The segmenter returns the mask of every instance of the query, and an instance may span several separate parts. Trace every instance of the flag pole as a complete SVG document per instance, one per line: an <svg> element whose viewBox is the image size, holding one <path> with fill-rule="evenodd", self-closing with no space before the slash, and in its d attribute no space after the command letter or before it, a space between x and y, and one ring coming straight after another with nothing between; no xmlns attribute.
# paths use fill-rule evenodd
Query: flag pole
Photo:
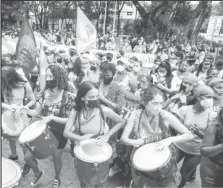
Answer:
<svg viewBox="0 0 223 188"><path fill-rule="evenodd" d="M75 1L75 5L76 13L75 11L76 19L75 32L75 36L76 38L77 25L77 8L78 4L77 6L77 1Z"/></svg>
<svg viewBox="0 0 223 188"><path fill-rule="evenodd" d="M115 28L116 16L117 2L116 0L115 2L115 9L114 14L113 27L113 34L114 36Z"/></svg>

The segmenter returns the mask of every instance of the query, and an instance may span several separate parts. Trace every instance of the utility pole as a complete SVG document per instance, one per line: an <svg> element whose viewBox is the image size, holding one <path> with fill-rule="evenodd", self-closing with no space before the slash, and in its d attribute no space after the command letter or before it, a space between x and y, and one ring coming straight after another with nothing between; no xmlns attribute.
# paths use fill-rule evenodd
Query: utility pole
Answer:
<svg viewBox="0 0 223 188"><path fill-rule="evenodd" d="M116 17L117 5L117 1L115 1L115 9L114 14L113 27L113 34L114 36L115 29Z"/></svg>
<svg viewBox="0 0 223 188"><path fill-rule="evenodd" d="M107 8L108 2L106 1L105 11L104 20L104 29L103 34L105 35L106 26L106 22Z"/></svg>

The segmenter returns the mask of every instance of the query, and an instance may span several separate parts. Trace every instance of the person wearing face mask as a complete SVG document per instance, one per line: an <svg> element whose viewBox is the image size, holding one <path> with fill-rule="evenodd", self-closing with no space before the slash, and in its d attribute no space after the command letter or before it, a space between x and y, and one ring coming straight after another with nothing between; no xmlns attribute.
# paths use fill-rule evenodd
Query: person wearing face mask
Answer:
<svg viewBox="0 0 223 188"><path fill-rule="evenodd" d="M99 84L99 98L103 104L107 106L117 113L119 115L122 110L122 108L124 104L124 93L122 88L115 82L113 80L116 73L116 69L114 64L110 63L108 63L103 67L102 74L102 79L100 83Z"/></svg>
<svg viewBox="0 0 223 188"><path fill-rule="evenodd" d="M137 89L138 84L137 82L137 78L132 74L128 72L127 72L126 68L128 65L125 59L119 59L117 63L116 69L117 71L116 75L114 79L114 80L118 85L122 87L125 95L125 98L126 102L125 107L131 110L136 107L133 101L135 93Z"/></svg>
<svg viewBox="0 0 223 188"><path fill-rule="evenodd" d="M61 161L62 154L67 142L67 138L63 137L63 133L67 119L68 121L68 116L73 106L74 99L72 95L67 92L68 88L68 81L67 77L66 72L61 65L57 64L53 65L49 65L46 71L46 85L41 97L38 101L36 108L32 110L26 107L22 107L15 112L15 116L19 116L22 112L32 116L36 116L43 113L42 121L41 119L40 124L47 124L50 128L51 131L54 135L58 141L59 145L58 146L53 153L52 156L55 169L55 177L53 183L53 188L59 188L61 183L60 179L60 175L62 168L62 159ZM32 149L27 145L23 145L24 158L26 163L23 170L23 175L27 176L31 168L34 174L34 179L31 183L31 186L36 186L45 173L39 169L38 163L33 153Z"/></svg>
<svg viewBox="0 0 223 188"><path fill-rule="evenodd" d="M111 109L105 106L100 106L98 99L99 92L95 85L91 82L85 81L80 86L77 93L75 100L75 108L72 110L65 128L64 132L64 136L74 141L79 141L91 138L94 138L98 139L98 144L102 144L110 142L110 137L116 133L124 124L124 120L116 113ZM110 130L106 122L106 121L107 118L111 120L116 123ZM86 187L87 185L80 181L81 187ZM103 185L97 185L98 188Z"/></svg>
<svg viewBox="0 0 223 188"><path fill-rule="evenodd" d="M126 39L124 42L124 46L122 47L122 51L125 53L132 53L132 48L130 44L130 41Z"/></svg>
<svg viewBox="0 0 223 188"><path fill-rule="evenodd" d="M133 50L134 53L146 53L146 48L144 44L143 43L142 39L138 40L138 42L136 44L136 45Z"/></svg>
<svg viewBox="0 0 223 188"><path fill-rule="evenodd" d="M182 79L186 76L190 74L188 71L188 65L186 59L181 60L178 64L178 69L172 73L173 75L173 77L171 83L171 88L170 88L172 92L176 92L179 91L181 83L182 83Z"/></svg>
<svg viewBox="0 0 223 188"><path fill-rule="evenodd" d="M13 67L5 66L3 67L2 68L1 83L2 108L2 115L3 117L5 111L15 111L21 107L25 106L29 108L33 106L36 102L34 94L30 85L27 80L16 71ZM2 132L3 137L8 139L11 152L9 159L14 161L18 161L17 148L16 140L19 138L16 136L11 136L7 134L7 130L3 130L3 134ZM19 116L20 121L19 124L21 128L23 128L21 131L26 128L29 124L29 120L26 114L21 114L21 116ZM8 119L7 118L4 124L8 127ZM29 99L29 102L25 104L25 99ZM19 119L14 119L17 120ZM2 123L3 125L3 120Z"/></svg>
<svg viewBox="0 0 223 188"><path fill-rule="evenodd" d="M151 75L157 73L159 66L161 63L162 62L160 58L156 58L154 61L154 63L152 67L149 71L148 74Z"/></svg>
<svg viewBox="0 0 223 188"><path fill-rule="evenodd" d="M213 103L214 91L207 85L202 84L197 86L193 89L193 93L197 100L194 105L184 106L180 108L177 112L177 116L181 121L194 135L194 139L190 141L179 143L174 144L178 148L176 151L176 155L177 163L184 159L184 161L180 171L182 178L179 187L184 187L186 183L192 181L196 179L196 168L200 163L201 157L200 148L203 137L209 121L212 121L216 117L217 113L213 111Z"/></svg>
<svg viewBox="0 0 223 188"><path fill-rule="evenodd" d="M198 80L200 84L204 84L206 80L207 76L207 73L210 68L211 68L211 64L212 64L211 60L210 60L206 58L205 58L203 63L201 63L198 67L198 69L196 73L195 74L198 78Z"/></svg>
<svg viewBox="0 0 223 188"><path fill-rule="evenodd" d="M165 102L164 109L174 114L176 114L176 113L180 107L187 105L191 105L195 104L196 101L194 96L193 93L193 89L198 83L196 75L190 74L183 78L180 88L181 89L177 92L172 92L169 97L169 99Z"/></svg>
<svg viewBox="0 0 223 188"><path fill-rule="evenodd" d="M159 66L157 70L157 73L150 75L153 77L153 81L156 86L163 91L168 94L169 93L171 92L170 88L171 84L170 86L173 76L171 72L171 67L167 59L166 61L162 62Z"/></svg>
<svg viewBox="0 0 223 188"><path fill-rule="evenodd" d="M174 152L175 148L173 143L184 142L193 139L193 136L187 128L173 115L167 111L161 109L164 103L163 94L157 87L152 87L147 89L142 97L143 104L143 108L133 111L125 127L121 138L122 142L132 148L128 150L126 156L126 160L127 164L132 157L136 149L144 144L156 142L157 144L157 149L161 150L166 147L171 147L174 156ZM177 187L180 181L180 175L176 164L174 164L174 173L170 173L167 177L156 177L157 180L150 178L150 175L146 176L138 170L136 176L136 170L132 166L133 187ZM170 132L170 128L175 130L180 134L177 136L171 136ZM161 134L160 138L154 137L153 136L159 134ZM131 156L128 154L132 153Z"/></svg>
<svg viewBox="0 0 223 188"><path fill-rule="evenodd" d="M207 85L212 88L215 94L214 99L214 104L213 109L215 112L219 112L222 109L223 105L223 79L217 78L213 78L207 82Z"/></svg>

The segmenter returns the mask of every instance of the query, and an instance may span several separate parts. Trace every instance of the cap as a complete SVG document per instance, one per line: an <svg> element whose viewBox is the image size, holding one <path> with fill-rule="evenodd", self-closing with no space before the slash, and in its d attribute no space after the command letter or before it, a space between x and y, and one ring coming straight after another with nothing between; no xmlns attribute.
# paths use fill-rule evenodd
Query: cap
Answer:
<svg viewBox="0 0 223 188"><path fill-rule="evenodd" d="M213 78L209 80L207 84L209 86L212 88L217 84L219 83L223 83L223 79L219 78Z"/></svg>
<svg viewBox="0 0 223 188"><path fill-rule="evenodd" d="M208 96L214 96L214 92L212 88L204 84L199 84L201 85L196 86L193 91L193 93L195 97Z"/></svg>
<svg viewBox="0 0 223 188"><path fill-rule="evenodd" d="M187 75L183 78L183 82L188 82L194 85L198 83L198 81L197 76L196 76L193 74L189 74Z"/></svg>

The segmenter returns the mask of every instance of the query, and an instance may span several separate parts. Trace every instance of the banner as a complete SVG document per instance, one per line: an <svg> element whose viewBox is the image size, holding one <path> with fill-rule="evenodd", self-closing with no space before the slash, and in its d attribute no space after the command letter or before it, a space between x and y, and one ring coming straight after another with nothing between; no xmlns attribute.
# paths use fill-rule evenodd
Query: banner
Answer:
<svg viewBox="0 0 223 188"><path fill-rule="evenodd" d="M16 47L16 59L21 63L22 67L23 70L27 78L28 75L36 65L36 43L34 35L32 30L29 25L26 13L23 18L23 21L18 41Z"/></svg>
<svg viewBox="0 0 223 188"><path fill-rule="evenodd" d="M48 66L47 59L47 58L44 51L42 43L40 45L39 63L39 78L40 90L43 91L45 87L46 83L46 78L45 80L46 74L46 70Z"/></svg>
<svg viewBox="0 0 223 188"><path fill-rule="evenodd" d="M150 68L152 67L154 63L155 57L153 54L149 54L133 53L125 53L124 57L128 59L129 61L130 59L130 58L134 56L138 58L138 60L142 62L142 67Z"/></svg>
<svg viewBox="0 0 223 188"><path fill-rule="evenodd" d="M76 30L77 46L77 51L79 54L90 50L92 48L96 48L96 43L97 33L95 27L91 22L86 16L80 8L78 6L77 11L77 26Z"/></svg>

